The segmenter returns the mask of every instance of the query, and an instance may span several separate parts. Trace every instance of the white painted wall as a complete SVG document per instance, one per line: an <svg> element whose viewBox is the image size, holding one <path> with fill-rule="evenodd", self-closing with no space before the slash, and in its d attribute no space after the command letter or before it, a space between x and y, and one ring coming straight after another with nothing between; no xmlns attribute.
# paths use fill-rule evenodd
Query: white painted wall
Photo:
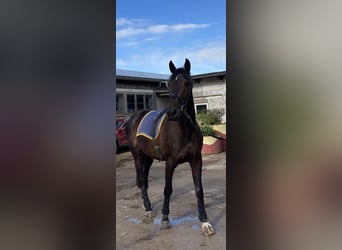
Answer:
<svg viewBox="0 0 342 250"><path fill-rule="evenodd" d="M216 77L211 78L207 78L201 79L200 83L195 82L193 86L193 93L194 101L195 105L199 104L208 103L208 110L215 109L224 109L224 114L221 119L224 124L226 120L226 77L222 81Z"/></svg>
<svg viewBox="0 0 342 250"><path fill-rule="evenodd" d="M163 110L165 108L167 104L169 99L167 98L169 97L157 97L156 102L157 100L157 105L156 105L158 110Z"/></svg>

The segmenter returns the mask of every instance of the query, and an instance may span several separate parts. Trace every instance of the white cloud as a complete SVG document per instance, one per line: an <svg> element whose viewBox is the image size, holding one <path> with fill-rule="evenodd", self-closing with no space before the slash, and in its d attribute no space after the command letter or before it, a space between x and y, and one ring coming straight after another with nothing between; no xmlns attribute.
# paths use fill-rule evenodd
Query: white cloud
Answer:
<svg viewBox="0 0 342 250"><path fill-rule="evenodd" d="M147 37L149 38L145 38L144 41L148 41L146 42L153 41L159 39L159 37Z"/></svg>
<svg viewBox="0 0 342 250"><path fill-rule="evenodd" d="M190 59L192 66L192 74L207 73L217 71L225 70L226 66L226 54L225 35L204 38L207 40L210 39L214 42L209 42L199 44L201 40L200 36L191 39L191 41L185 41L180 39L170 42L169 39L163 40L162 34L168 34L172 32L176 33L180 32L208 28L210 24L183 23L169 24L156 24L148 19L133 19L119 18L117 21L117 30L116 34L117 40L117 48L121 47L120 53L123 56L118 56L117 67L118 68L157 73L169 74L168 62L172 59L176 66L183 66L185 58ZM156 39L161 39L156 43L150 43ZM127 50L123 47L131 46Z"/></svg>
<svg viewBox="0 0 342 250"><path fill-rule="evenodd" d="M188 23L190 24L180 24L172 25L170 28L173 30L178 31L188 29L190 29L205 28L209 26L209 24L194 24Z"/></svg>
<svg viewBox="0 0 342 250"><path fill-rule="evenodd" d="M122 29L117 31L116 34L116 38L119 39L132 36L135 35L142 34L146 32L146 30L144 29L129 27L128 28Z"/></svg>
<svg viewBox="0 0 342 250"><path fill-rule="evenodd" d="M169 31L170 29L169 30L169 25L152 25L154 26L150 26L147 28L148 32L153 33L164 33Z"/></svg>
<svg viewBox="0 0 342 250"><path fill-rule="evenodd" d="M130 47L137 46L141 43L138 41L126 41L124 42L116 43L116 46L119 47Z"/></svg>
<svg viewBox="0 0 342 250"><path fill-rule="evenodd" d="M170 74L168 64L171 59L177 67L183 66L185 58L189 59L192 65L192 74L208 73L216 71L221 71L226 69L226 48L224 43L216 43L214 44L210 43L197 48L172 49L167 51L160 49L154 49L154 51L148 51L133 55L126 60L125 65L121 64L126 69L128 69L155 73ZM118 62L116 67L119 67Z"/></svg>
<svg viewBox="0 0 342 250"><path fill-rule="evenodd" d="M127 61L122 59L117 59L116 62L116 66L117 68L121 68L126 67L130 65L130 62Z"/></svg>
<svg viewBox="0 0 342 250"><path fill-rule="evenodd" d="M185 58L187 58L191 61L192 67L192 74L209 73L215 71L221 71L226 69L226 48L224 44L220 44L214 45L209 44L204 47L191 49L192 50L186 49L172 53L169 54L170 59L172 59L176 65L181 66L183 65Z"/></svg>
<svg viewBox="0 0 342 250"><path fill-rule="evenodd" d="M125 18L117 18L116 21L116 26L131 25L133 24L133 22Z"/></svg>
<svg viewBox="0 0 342 250"><path fill-rule="evenodd" d="M148 32L153 33L163 33L175 31L179 31L193 29L204 28L209 26L209 24L194 24L188 23L190 24L184 24L168 25L162 24L164 25L156 25L150 26L147 28Z"/></svg>
<svg viewBox="0 0 342 250"><path fill-rule="evenodd" d="M133 19L119 18L116 20L117 24L117 28L121 26L124 27L116 31L116 35L117 39L120 39L134 36L142 34L158 34L170 32L177 32L185 30L197 29L201 28L205 28L211 26L208 24L203 24L183 23L171 25L165 24L152 25L150 21L145 19Z"/></svg>
<svg viewBox="0 0 342 250"><path fill-rule="evenodd" d="M134 18L136 19L121 18L117 18L116 21L116 26L134 27L145 27L149 25L151 25L152 21L150 19Z"/></svg>
<svg viewBox="0 0 342 250"><path fill-rule="evenodd" d="M206 47L195 51L191 51L188 55L196 59L196 61L201 62L199 63L214 62L221 63L225 63L226 57L226 50L225 46L220 46L216 47Z"/></svg>

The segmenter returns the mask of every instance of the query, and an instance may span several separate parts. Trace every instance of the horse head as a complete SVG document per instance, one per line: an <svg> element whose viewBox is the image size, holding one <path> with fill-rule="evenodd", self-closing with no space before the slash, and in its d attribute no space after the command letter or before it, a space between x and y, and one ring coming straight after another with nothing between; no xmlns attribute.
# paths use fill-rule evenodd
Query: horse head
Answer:
<svg viewBox="0 0 342 250"><path fill-rule="evenodd" d="M190 72L191 65L189 60L185 58L185 63L183 68L176 68L172 61L169 62L169 67L172 74L168 81L169 93L169 100L166 108L166 112L169 119L174 121L179 119L182 113L184 113L191 93L193 84Z"/></svg>

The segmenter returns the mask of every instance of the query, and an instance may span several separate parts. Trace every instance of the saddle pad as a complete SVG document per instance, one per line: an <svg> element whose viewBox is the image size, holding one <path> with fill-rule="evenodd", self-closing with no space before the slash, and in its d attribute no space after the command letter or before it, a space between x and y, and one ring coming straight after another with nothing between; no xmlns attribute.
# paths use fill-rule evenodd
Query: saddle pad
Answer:
<svg viewBox="0 0 342 250"><path fill-rule="evenodd" d="M157 110L152 110L145 115L140 122L139 126L138 127L136 137L140 136L144 136L148 138L149 139L155 139L159 136L160 128L166 116L166 115L165 111L156 122L154 131L152 131L153 124L155 120L155 119L161 112Z"/></svg>

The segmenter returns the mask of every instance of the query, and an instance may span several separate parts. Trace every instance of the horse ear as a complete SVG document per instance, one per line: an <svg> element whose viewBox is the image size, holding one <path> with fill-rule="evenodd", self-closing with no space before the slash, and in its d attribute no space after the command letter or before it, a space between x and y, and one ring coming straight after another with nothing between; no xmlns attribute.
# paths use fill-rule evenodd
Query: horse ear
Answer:
<svg viewBox="0 0 342 250"><path fill-rule="evenodd" d="M173 73L176 71L176 68L171 59L169 63L169 68L172 74Z"/></svg>
<svg viewBox="0 0 342 250"><path fill-rule="evenodd" d="M190 73L191 65L190 66L190 62L186 57L184 67L187 72Z"/></svg>

